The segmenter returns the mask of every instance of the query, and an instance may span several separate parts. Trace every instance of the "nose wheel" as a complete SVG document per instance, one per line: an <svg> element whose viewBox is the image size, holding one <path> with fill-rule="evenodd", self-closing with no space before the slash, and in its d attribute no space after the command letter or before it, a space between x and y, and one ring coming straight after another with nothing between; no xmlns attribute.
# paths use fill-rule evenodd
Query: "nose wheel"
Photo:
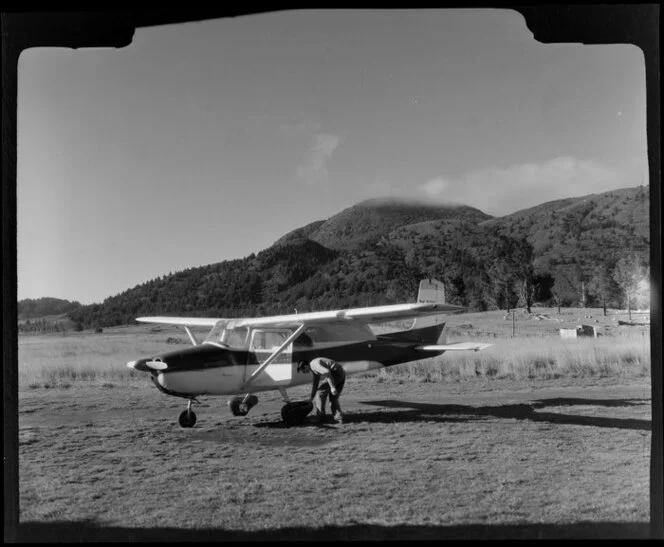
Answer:
<svg viewBox="0 0 664 547"><path fill-rule="evenodd" d="M180 414L179 419L179 425L183 428L190 428L194 426L196 422L197 418L195 413L192 409L193 400L189 400L187 409Z"/></svg>

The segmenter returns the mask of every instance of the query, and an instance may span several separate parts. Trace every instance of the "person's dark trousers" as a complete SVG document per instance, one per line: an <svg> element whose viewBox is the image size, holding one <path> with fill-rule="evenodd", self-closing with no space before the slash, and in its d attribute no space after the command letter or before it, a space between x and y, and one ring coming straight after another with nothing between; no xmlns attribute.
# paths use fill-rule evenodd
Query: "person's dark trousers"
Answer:
<svg viewBox="0 0 664 547"><path fill-rule="evenodd" d="M332 369L331 375L337 389L337 396L331 394L329 382L323 380L316 393L314 401L317 415L319 421L323 421L325 414L325 409L328 396L329 396L331 405L331 412L336 420L342 420L342 415L339 400L341 394L345 383L345 372L340 365Z"/></svg>

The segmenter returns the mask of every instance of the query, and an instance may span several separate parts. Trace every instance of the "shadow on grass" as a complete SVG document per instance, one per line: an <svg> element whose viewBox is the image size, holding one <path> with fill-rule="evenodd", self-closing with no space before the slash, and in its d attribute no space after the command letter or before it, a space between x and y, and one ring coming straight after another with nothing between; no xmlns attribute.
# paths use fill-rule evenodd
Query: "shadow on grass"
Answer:
<svg viewBox="0 0 664 547"><path fill-rule="evenodd" d="M376 413L347 414L344 419L345 423L387 423L411 421L419 421L461 422L475 420L482 416L486 416L561 424L651 431L651 424L650 420L616 418L541 412L535 411L535 407L554 406L546 403L546 400L533 404L514 404L495 406L481 406L477 407L464 405L420 403L390 400L380 401L362 401L363 404L410 410L394 413ZM567 399L565 404L594 405L594 400L578 399L576 403L570 403L571 399ZM611 406L619 406L612 403Z"/></svg>
<svg viewBox="0 0 664 547"><path fill-rule="evenodd" d="M300 527L253 531L245 531L218 529L138 528L106 526L89 521L79 522L26 522L19 525L17 542L37 542L41 541L56 542L113 541L123 542L134 541L212 541L229 540L262 541L360 540L449 539L490 539L609 538L649 538L651 524L644 522L583 522L568 524L516 524L414 525L401 525L353 524L342 526L327 526L319 528Z"/></svg>
<svg viewBox="0 0 664 547"><path fill-rule="evenodd" d="M594 399L572 398L552 398L548 399L541 399L531 405L535 408L539 408L553 406L575 406L586 405L593 406L616 407L639 406L649 405L651 401L648 399Z"/></svg>
<svg viewBox="0 0 664 547"><path fill-rule="evenodd" d="M295 426L286 426L282 420L266 422L259 422L251 424L255 427L260 428L294 430L300 430L304 428L327 429L331 430L335 429L335 423L331 421L328 423L320 423L312 417L307 417L303 423Z"/></svg>
<svg viewBox="0 0 664 547"><path fill-rule="evenodd" d="M479 419L486 416L511 419L528 420L561 424L650 431L652 423L648 420L625 418L618 418L578 415L536 411L541 408L559 406L596 406L615 407L638 406L650 404L648 399L594 399L572 398L554 398L540 400L531 404L512 404L496 406L471 406L465 405L421 403L393 400L360 401L362 404L403 410L396 412L378 412L344 413L344 424L363 423L399 423L419 421L434 421L442 423L463 423ZM287 428L281 420L255 423L252 426L260 428L292 430L306 428L337 429L338 425L331 422L327 424L320 424L309 416L301 425Z"/></svg>

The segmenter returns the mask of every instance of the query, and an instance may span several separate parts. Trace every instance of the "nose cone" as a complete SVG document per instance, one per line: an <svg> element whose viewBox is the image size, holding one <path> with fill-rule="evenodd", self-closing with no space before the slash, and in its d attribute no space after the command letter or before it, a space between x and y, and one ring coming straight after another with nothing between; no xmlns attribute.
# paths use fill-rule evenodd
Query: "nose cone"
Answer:
<svg viewBox="0 0 664 547"><path fill-rule="evenodd" d="M146 364L149 359L140 359L132 361L131 361L127 363L127 367L141 372L147 372L150 370L147 366Z"/></svg>
<svg viewBox="0 0 664 547"><path fill-rule="evenodd" d="M145 358L128 362L126 367L142 372L147 372L165 370L168 365L159 358Z"/></svg>
<svg viewBox="0 0 664 547"><path fill-rule="evenodd" d="M153 372L187 370L192 370L214 366L222 366L226 363L228 359L226 351L214 346L202 346L197 346L164 354L157 357L152 357L131 361L127 363L127 367L142 372Z"/></svg>

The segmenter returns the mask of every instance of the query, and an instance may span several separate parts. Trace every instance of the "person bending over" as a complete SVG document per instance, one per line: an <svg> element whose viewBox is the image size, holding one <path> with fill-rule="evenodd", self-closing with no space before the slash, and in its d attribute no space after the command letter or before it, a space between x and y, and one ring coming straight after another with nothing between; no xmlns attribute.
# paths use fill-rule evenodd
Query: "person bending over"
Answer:
<svg viewBox="0 0 664 547"><path fill-rule="evenodd" d="M327 399L329 395L331 406L331 410L334 420L338 423L343 423L343 417L339 403L339 399L345 383L345 372L342 366L337 362L327 358L323 357L312 359L309 365L313 375L313 381L310 399L314 404L316 409L317 418L320 424L325 420L325 408Z"/></svg>

